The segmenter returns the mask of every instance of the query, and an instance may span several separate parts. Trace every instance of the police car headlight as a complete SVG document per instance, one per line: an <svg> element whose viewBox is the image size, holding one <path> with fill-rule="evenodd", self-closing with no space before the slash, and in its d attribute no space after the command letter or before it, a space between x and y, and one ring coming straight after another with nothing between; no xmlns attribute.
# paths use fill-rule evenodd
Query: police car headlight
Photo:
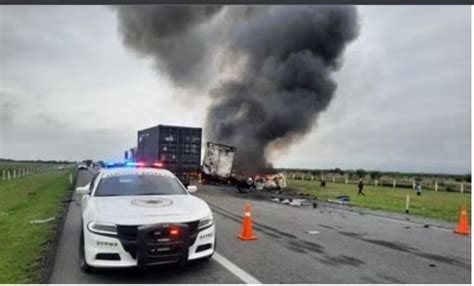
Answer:
<svg viewBox="0 0 474 286"><path fill-rule="evenodd" d="M117 229L115 225L113 224L103 223L91 222L88 224L88 228L91 232L101 234L109 234L116 235L117 233Z"/></svg>
<svg viewBox="0 0 474 286"><path fill-rule="evenodd" d="M212 215L210 216L200 220L199 224L198 229L202 229L212 225L213 223L213 219Z"/></svg>

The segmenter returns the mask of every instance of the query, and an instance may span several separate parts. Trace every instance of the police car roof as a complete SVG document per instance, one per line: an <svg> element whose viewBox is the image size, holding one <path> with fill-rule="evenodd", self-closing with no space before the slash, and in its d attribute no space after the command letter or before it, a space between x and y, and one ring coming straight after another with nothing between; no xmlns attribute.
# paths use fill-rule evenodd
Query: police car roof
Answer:
<svg viewBox="0 0 474 286"><path fill-rule="evenodd" d="M115 167L113 168L102 168L100 172L104 174L117 174L124 173L129 174L134 173L138 174L145 173L145 172L149 174L152 173L158 175L175 177L173 173L165 169L158 168L144 167Z"/></svg>

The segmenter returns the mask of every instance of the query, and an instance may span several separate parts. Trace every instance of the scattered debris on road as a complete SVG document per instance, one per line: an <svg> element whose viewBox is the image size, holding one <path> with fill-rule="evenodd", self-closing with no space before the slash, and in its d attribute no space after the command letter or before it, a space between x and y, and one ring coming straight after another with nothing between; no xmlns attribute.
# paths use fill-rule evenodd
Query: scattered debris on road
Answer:
<svg viewBox="0 0 474 286"><path fill-rule="evenodd" d="M284 204L292 206L299 206L297 207L306 206L311 206L314 208L318 207L317 206L317 203L308 199L300 198L291 198L278 197L272 196L270 200L273 202Z"/></svg>
<svg viewBox="0 0 474 286"><path fill-rule="evenodd" d="M35 220L29 222L32 224L44 224L52 221L56 218L54 216L47 219L41 220Z"/></svg>
<svg viewBox="0 0 474 286"><path fill-rule="evenodd" d="M311 234L318 234L321 232L314 230L309 230L311 231L306 231L306 233Z"/></svg>
<svg viewBox="0 0 474 286"><path fill-rule="evenodd" d="M349 196L338 196L336 200L328 199L327 201L329 202L336 203L344 205L346 205L350 203L350 199Z"/></svg>

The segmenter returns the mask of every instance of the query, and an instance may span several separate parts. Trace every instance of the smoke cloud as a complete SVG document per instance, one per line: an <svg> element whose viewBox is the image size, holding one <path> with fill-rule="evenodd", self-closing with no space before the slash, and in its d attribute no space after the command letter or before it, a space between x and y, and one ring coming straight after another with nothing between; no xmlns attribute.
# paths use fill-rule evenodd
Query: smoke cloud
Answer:
<svg viewBox="0 0 474 286"><path fill-rule="evenodd" d="M177 85L193 89L196 83L203 84L208 91L206 95L213 99L207 113L205 131L208 140L238 147L234 167L246 173L253 173L272 166L267 157L273 147L284 148L311 130L319 114L327 108L337 87L331 76L341 65L341 57L346 45L357 37L359 29L356 9L351 6L267 6L263 7L177 6L126 7L122 5L118 10L121 31L126 45L141 54L153 57L159 70L165 71Z"/></svg>
<svg viewBox="0 0 474 286"><path fill-rule="evenodd" d="M117 7L120 24L119 28L125 45L143 56L152 56L158 71L164 72L176 83L183 86L190 86L200 81L206 67L204 64L211 49L207 40L208 36L201 34L201 26L206 24L213 16L221 10L222 6L145 6L140 5L136 6L121 6Z"/></svg>

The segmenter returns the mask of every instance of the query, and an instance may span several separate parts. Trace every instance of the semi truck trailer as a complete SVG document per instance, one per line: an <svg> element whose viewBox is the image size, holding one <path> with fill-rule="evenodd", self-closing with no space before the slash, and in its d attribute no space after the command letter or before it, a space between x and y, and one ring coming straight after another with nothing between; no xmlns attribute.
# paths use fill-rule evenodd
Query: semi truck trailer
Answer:
<svg viewBox="0 0 474 286"><path fill-rule="evenodd" d="M201 146L202 128L162 125L156 126L138 131L136 157L136 161L144 162L149 164L160 163L166 169L172 172L181 180L184 185L188 185L190 174L199 172L201 160Z"/></svg>

